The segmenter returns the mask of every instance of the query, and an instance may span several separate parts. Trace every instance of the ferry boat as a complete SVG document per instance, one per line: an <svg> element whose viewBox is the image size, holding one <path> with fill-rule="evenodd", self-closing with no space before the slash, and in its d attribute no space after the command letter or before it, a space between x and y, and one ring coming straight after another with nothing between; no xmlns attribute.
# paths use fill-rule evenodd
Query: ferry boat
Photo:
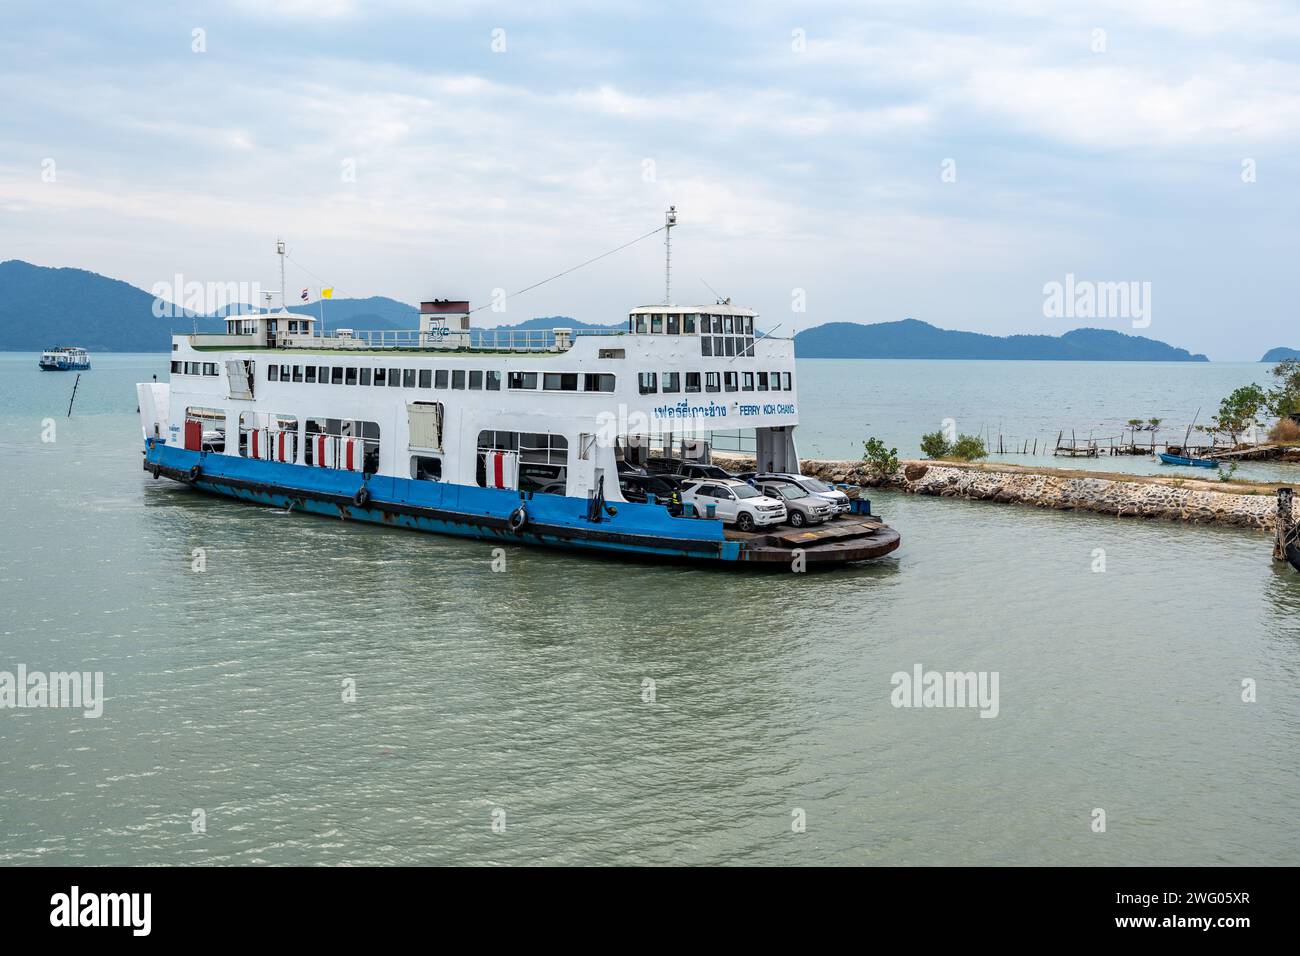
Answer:
<svg viewBox="0 0 1300 956"><path fill-rule="evenodd" d="M326 335L312 315L280 308L228 318L224 334L173 335L170 381L137 384L146 471L210 492L278 508L479 539L678 560L790 567L842 564L879 557L898 548L899 535L876 518L844 515L815 528L731 528L718 518L643 494L631 502L620 491L619 473L674 457L709 462L715 431L750 432L759 468L797 474L798 393L792 340L756 332L756 312L722 302L694 307L660 304L632 308L621 331L472 329L469 301L437 299L421 303L418 328L405 332L338 329Z"/></svg>
<svg viewBox="0 0 1300 956"><path fill-rule="evenodd" d="M85 349L76 347L64 347L60 346L43 352L38 364L41 370L87 370L91 367L88 353Z"/></svg>

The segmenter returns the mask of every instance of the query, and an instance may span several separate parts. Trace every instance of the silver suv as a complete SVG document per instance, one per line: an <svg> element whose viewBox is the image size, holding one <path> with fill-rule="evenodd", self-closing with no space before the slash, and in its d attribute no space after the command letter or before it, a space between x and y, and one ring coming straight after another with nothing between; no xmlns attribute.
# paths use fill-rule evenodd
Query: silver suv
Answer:
<svg viewBox="0 0 1300 956"><path fill-rule="evenodd" d="M795 527L803 527L807 525L816 525L830 519L835 513L835 509L831 502L812 494L796 484L776 482L759 482L758 487L761 492L769 497L781 500L786 507L788 523Z"/></svg>
<svg viewBox="0 0 1300 956"><path fill-rule="evenodd" d="M847 495L821 480L813 477L789 473L760 473L753 480L756 485L761 485L773 483L796 486L813 495L829 502L837 515L851 511L850 500Z"/></svg>

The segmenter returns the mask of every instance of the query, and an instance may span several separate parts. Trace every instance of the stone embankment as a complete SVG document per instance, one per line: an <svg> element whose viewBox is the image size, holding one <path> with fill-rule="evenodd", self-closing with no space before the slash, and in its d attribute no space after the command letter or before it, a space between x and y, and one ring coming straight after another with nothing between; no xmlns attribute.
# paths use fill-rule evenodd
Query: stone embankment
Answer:
<svg viewBox="0 0 1300 956"><path fill-rule="evenodd" d="M836 461L811 459L802 461L802 472L828 481L887 488L914 494L997 502L1128 517L1155 518L1182 522L1242 527L1273 533L1276 515L1276 485L1240 481L1224 482L998 464L936 461L904 461L892 477L883 481L871 477L862 461ZM752 460L730 459L725 463L753 467Z"/></svg>

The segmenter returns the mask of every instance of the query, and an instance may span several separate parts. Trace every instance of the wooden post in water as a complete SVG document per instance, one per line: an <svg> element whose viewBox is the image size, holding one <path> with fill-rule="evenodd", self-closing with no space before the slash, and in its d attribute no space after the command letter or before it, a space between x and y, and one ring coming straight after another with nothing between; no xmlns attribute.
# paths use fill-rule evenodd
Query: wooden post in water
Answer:
<svg viewBox="0 0 1300 956"><path fill-rule="evenodd" d="M1294 522L1292 508L1293 489L1289 487L1280 487L1277 492L1277 511L1275 525L1275 543L1273 555L1274 560L1286 561L1285 549L1287 542L1291 540L1294 533Z"/></svg>
<svg viewBox="0 0 1300 956"><path fill-rule="evenodd" d="M71 416L72 409L75 396L79 383L80 373L78 373L74 383L74 388L71 395L67 417Z"/></svg>

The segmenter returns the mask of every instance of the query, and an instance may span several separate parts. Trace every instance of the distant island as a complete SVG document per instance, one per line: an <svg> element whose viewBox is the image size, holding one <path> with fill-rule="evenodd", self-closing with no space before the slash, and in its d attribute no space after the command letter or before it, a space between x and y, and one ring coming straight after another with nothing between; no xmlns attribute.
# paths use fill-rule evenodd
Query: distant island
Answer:
<svg viewBox="0 0 1300 956"><path fill-rule="evenodd" d="M95 352L167 352L173 332L223 332L223 317L182 311L178 317L156 318L153 294L126 283L82 269L41 267L20 260L0 261L0 351L39 351L54 345L77 345ZM1059 336L1015 335L1004 337L944 329L914 319L874 324L833 322L799 332L795 337L796 355L801 358L966 359L1106 361L1208 361L1207 357L1149 339L1101 329L1078 329ZM358 299L332 299L323 304L326 328L348 327L360 330L405 330L417 327L418 308L381 295ZM598 326L563 316L545 316L494 328L521 330L548 330L558 327L598 330L622 330L624 322ZM486 309L476 315L476 333L494 330L487 322L501 316ZM319 303L292 305L291 310L320 315ZM1286 349L1274 349L1262 361L1277 361L1275 353L1300 354Z"/></svg>
<svg viewBox="0 0 1300 956"><path fill-rule="evenodd" d="M944 359L1005 360L1131 361L1209 362L1207 356L1186 351L1155 340L1104 329L1080 328L1058 336L1038 335L1016 335L1001 337L971 332L946 330L912 318L899 321L867 325L843 322L828 323L798 333L795 337L796 355L802 358Z"/></svg>
<svg viewBox="0 0 1300 956"><path fill-rule="evenodd" d="M1269 349L1259 361L1269 363L1277 363L1291 359L1300 359L1300 350L1283 347Z"/></svg>

